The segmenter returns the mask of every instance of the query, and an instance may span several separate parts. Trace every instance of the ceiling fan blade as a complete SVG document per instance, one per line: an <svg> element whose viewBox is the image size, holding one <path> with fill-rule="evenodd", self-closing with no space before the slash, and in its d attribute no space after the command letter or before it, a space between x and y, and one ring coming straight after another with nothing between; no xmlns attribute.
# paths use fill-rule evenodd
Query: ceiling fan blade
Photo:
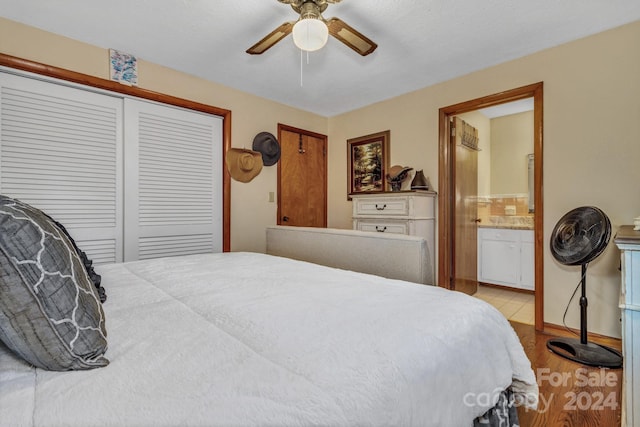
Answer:
<svg viewBox="0 0 640 427"><path fill-rule="evenodd" d="M365 56L373 52L377 48L377 44L359 32L348 25L344 21L334 17L326 21L330 34L337 39L361 55Z"/></svg>
<svg viewBox="0 0 640 427"><path fill-rule="evenodd" d="M263 53L274 45L292 32L293 23L287 22L277 28L247 50L246 49L246 53L254 55L258 55Z"/></svg>

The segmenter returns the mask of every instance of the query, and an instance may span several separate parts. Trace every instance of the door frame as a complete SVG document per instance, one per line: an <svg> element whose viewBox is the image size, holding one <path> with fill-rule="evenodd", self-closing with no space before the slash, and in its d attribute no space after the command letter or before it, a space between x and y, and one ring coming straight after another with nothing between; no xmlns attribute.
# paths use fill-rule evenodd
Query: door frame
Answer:
<svg viewBox="0 0 640 427"><path fill-rule="evenodd" d="M544 277L543 260L543 187L543 81L533 84L444 107L439 109L439 158L438 233L438 282L440 287L451 288L451 282L454 272L453 265L455 254L455 243L453 239L453 219L455 204L455 179L453 159L453 153L450 147L450 117L460 114L504 103L533 97L534 103L534 190L535 210L534 214L535 294L535 326L536 330L542 331L544 327L543 292Z"/></svg>
<svg viewBox="0 0 640 427"><path fill-rule="evenodd" d="M287 125L278 123L277 136L278 141L282 141L282 132L285 131L301 134L322 140L324 145L324 161L325 173L323 177L324 186L325 190L324 195L323 207L324 211L324 227L327 228L328 218L328 139L327 135L321 134ZM281 162L278 160L277 173L277 225L282 225L281 198Z"/></svg>

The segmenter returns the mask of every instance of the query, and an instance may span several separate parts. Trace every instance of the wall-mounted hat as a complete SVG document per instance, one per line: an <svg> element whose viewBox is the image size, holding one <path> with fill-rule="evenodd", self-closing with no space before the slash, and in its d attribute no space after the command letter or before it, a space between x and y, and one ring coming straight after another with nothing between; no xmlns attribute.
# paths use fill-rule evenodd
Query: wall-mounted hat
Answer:
<svg viewBox="0 0 640 427"><path fill-rule="evenodd" d="M259 174L263 166L262 157L260 153L255 151L245 149L231 148L226 152L226 164L231 177L237 181L246 183L250 181Z"/></svg>
<svg viewBox="0 0 640 427"><path fill-rule="evenodd" d="M263 163L266 166L274 165L280 159L281 152L279 144L275 136L268 132L260 132L254 137L252 148L256 151L261 152Z"/></svg>

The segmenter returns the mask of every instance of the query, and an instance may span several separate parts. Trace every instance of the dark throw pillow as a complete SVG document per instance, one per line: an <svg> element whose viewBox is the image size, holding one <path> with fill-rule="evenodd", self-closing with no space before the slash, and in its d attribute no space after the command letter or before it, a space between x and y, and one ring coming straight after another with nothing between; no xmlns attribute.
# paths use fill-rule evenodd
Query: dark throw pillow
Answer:
<svg viewBox="0 0 640 427"><path fill-rule="evenodd" d="M97 289L101 303L106 302L107 297L105 289L101 285L101 275L96 273L93 267L93 261L89 259L85 252L81 250L63 225L51 217L43 212L67 237L71 243L80 258L89 278Z"/></svg>
<svg viewBox="0 0 640 427"><path fill-rule="evenodd" d="M98 292L88 275L78 254L66 234L43 212L17 200L0 195L0 339L17 354L36 367L51 370L82 370L106 366L109 362L104 356L107 347L105 319Z"/></svg>

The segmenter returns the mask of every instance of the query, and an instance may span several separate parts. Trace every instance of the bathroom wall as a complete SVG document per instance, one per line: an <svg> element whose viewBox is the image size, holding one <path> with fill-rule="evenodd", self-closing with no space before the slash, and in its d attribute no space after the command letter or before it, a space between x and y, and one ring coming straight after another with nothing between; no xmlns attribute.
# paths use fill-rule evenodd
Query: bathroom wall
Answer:
<svg viewBox="0 0 640 427"><path fill-rule="evenodd" d="M490 170L491 194L528 194L528 162L527 155L533 153L533 146L534 124L533 111L522 112L501 117L497 117L490 120L491 159Z"/></svg>

